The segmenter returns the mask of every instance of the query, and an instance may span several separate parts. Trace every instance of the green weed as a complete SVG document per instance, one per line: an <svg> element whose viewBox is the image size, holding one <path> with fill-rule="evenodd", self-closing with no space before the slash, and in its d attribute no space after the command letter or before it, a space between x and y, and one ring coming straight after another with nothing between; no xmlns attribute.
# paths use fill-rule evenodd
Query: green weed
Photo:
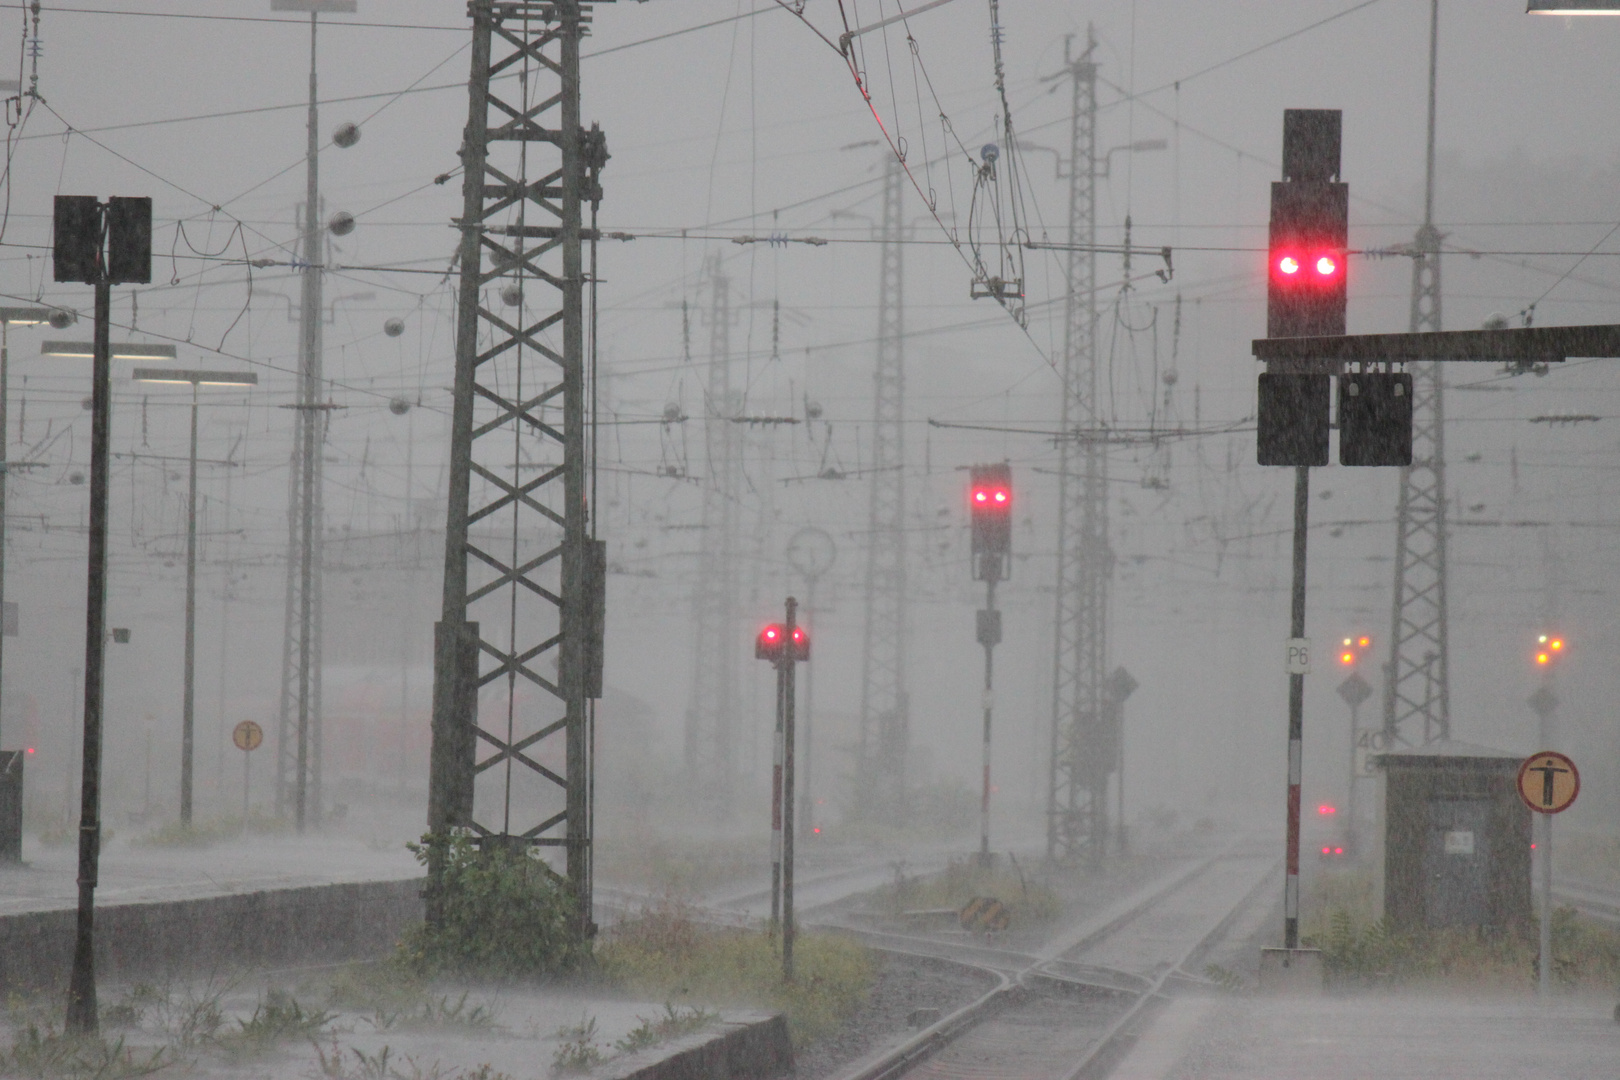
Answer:
<svg viewBox="0 0 1620 1080"><path fill-rule="evenodd" d="M693 920L689 908L669 899L616 926L598 945L595 958L606 979L638 996L703 1006L745 1006L783 1011L796 1044L801 1046L840 1027L865 1001L876 975L876 964L870 952L848 939L820 933L801 934L796 940L795 956L796 980L791 984L783 984L778 942L760 932L704 929Z"/></svg>
<svg viewBox="0 0 1620 1080"><path fill-rule="evenodd" d="M637 1016L640 1023L625 1036L613 1044L620 1053L629 1054L653 1047L669 1040L700 1031L719 1019L719 1014L699 1008L679 1009L666 1001L664 1016L650 1019Z"/></svg>
<svg viewBox="0 0 1620 1080"><path fill-rule="evenodd" d="M12 1046L0 1060L0 1071L9 1076L32 1077L41 1080L131 1080L158 1072L174 1062L171 1053L164 1047L138 1053L125 1046L122 1037L112 1042L97 1038L65 1035L53 1027L30 1023L17 1033Z"/></svg>
<svg viewBox="0 0 1620 1080"><path fill-rule="evenodd" d="M425 922L410 929L398 948L397 961L406 970L421 976L452 974L484 978L529 978L567 973L578 969L590 958L589 944L578 941L574 932L574 901L556 874L531 849L479 848L468 835L458 834L446 840L429 837L409 847L424 866L438 866L442 887L434 901L441 917L432 924Z"/></svg>
<svg viewBox="0 0 1620 1080"><path fill-rule="evenodd" d="M601 1045L596 1041L597 1023L595 1017L583 1017L580 1024L561 1028L551 1037L559 1043L553 1057L553 1071L560 1074L587 1072L593 1067L604 1060Z"/></svg>

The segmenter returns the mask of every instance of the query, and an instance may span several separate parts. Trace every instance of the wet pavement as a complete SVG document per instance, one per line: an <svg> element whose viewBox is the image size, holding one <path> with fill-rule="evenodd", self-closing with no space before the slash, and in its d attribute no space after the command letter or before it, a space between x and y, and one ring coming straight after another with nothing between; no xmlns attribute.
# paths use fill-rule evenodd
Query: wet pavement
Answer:
<svg viewBox="0 0 1620 1080"><path fill-rule="evenodd" d="M135 846L118 837L102 851L97 904L117 904L192 899L272 889L355 882L401 880L421 876L422 870L403 843L385 844L338 836L255 836L196 847ZM0 864L0 915L74 907L77 901L77 851L72 846L45 846L28 836L22 866Z"/></svg>
<svg viewBox="0 0 1620 1080"><path fill-rule="evenodd" d="M1409 992L1384 994L1328 995L1310 999L1255 996L1181 997L1162 1013L1113 1074L1112 1080L1344 1080L1496 1080L1546 1077L1561 1080L1611 1080L1620 1074L1620 1025L1613 1020L1614 999L1598 996L1564 997L1545 1007L1527 995L1466 998Z"/></svg>

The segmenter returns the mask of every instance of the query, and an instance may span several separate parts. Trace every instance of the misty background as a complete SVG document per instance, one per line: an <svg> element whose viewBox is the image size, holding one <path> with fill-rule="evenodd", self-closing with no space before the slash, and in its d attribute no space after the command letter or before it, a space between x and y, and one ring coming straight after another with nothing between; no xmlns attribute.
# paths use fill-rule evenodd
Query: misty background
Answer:
<svg viewBox="0 0 1620 1080"><path fill-rule="evenodd" d="M859 706L872 363L875 349L882 116L946 224L965 231L970 172L937 115L973 150L994 138L997 113L985 4L955 0L898 25L860 39L871 109L840 59L799 20L767 0L653 0L598 5L584 64L584 117L607 133L601 228L637 237L600 243L598 532L609 544L606 680L597 763L602 835L682 805L681 739L693 663L690 631L704 469L702 419L716 275L730 290L729 338L747 414L802 421L746 428L742 763L765 821L772 672L751 659L751 631L805 586L784 555L789 536L806 524L827 529L839 547L813 617L817 790L833 830L847 792ZM29 828L66 818L81 703L90 362L39 356L44 338L89 338L90 289L51 282L50 204L54 194L152 195L156 228L152 285L114 291L114 340L177 343L182 366L256 370L257 388L202 390L197 762L203 813L239 805L242 761L227 732L245 718L276 730L296 362L297 208L302 196L309 25L261 4L152 1L118 12L43 8L39 106L11 125L1 241L6 302L63 305L86 315L71 331L11 328L11 458L36 463L11 474L6 598L20 605L21 634L5 642L4 744L30 747ZM1098 195L1099 240L1174 247L1174 278L1139 256L1123 299L1119 259L1098 258L1107 415L1121 425L1249 426L1257 371L1248 342L1264 332L1264 244L1284 107L1342 108L1353 249L1405 244L1422 218L1428 2L1003 3L1007 92L1023 139L1066 149L1065 39L1095 25L1101 72L1098 148L1164 138L1164 151L1116 154ZM346 209L359 225L331 243L323 396L335 404L326 433L325 786L329 802L389 805L367 827L404 837L424 828L433 622L438 618L455 289L451 268L470 34L461 5L444 0L361 0L358 14L320 20L321 128L360 123L359 145L321 151L324 218ZM912 775L920 785L973 787L978 769L980 651L971 628L983 591L969 577L964 465L1007 459L1015 470L1014 576L998 590L1007 638L997 654L996 807L1032 824L1043 805L1051 709L1056 447L1063 286L1060 254L1027 254L1028 334L989 301L968 299L969 273L915 190L907 190L905 263ZM1533 641L1549 627L1568 639L1557 739L1588 777L1571 823L1607 830L1617 815L1616 666L1618 372L1594 360L1510 379L1488 365L1453 365L1447 399L1453 737L1517 752L1535 750ZM1255 466L1252 431L1112 450L1113 654L1142 684L1126 708L1126 818L1173 810L1183 819L1282 818L1290 471ZM1531 309L1536 325L1613 322L1620 277L1620 21L1527 18L1518 0L1441 4L1436 221L1446 238L1444 323L1455 330ZM188 390L131 383L132 362L115 361L109 624L133 631L107 654L108 818L175 808L179 754ZM1387 659L1397 471L1332 466L1313 476L1308 630L1320 655L1306 692L1306 805L1343 798L1351 751L1331 643L1364 632ZM1410 260L1359 256L1350 261L1350 333L1407 329ZM1045 153L1028 150L1029 224L1036 238L1064 239L1066 189ZM0 6L0 54L23 56L24 12ZM840 26L831 0L808 0L804 16L830 34ZM733 243L774 233L828 239L828 245ZM255 791L268 798L272 747L255 759ZM867 0L854 13L863 26L896 10Z"/></svg>

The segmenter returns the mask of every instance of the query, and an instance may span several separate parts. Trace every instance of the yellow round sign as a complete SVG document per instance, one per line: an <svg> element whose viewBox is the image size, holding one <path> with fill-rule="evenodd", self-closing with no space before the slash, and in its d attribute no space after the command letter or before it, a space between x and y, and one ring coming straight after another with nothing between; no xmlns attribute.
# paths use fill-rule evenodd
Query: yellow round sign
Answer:
<svg viewBox="0 0 1620 1080"><path fill-rule="evenodd" d="M1573 761L1564 754L1543 750L1525 760L1518 773L1518 791L1525 804L1534 811L1545 814L1556 814L1568 808L1576 799L1580 786L1579 774Z"/></svg>
<svg viewBox="0 0 1620 1080"><path fill-rule="evenodd" d="M252 721L243 721L234 727L232 737L237 748L245 752L251 751L259 747L263 740L263 731L260 725Z"/></svg>

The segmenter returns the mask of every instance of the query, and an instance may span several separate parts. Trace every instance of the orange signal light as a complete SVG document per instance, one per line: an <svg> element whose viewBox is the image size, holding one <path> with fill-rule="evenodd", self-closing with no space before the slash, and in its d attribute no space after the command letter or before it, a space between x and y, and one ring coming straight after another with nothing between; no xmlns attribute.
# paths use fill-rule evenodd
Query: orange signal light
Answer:
<svg viewBox="0 0 1620 1080"><path fill-rule="evenodd" d="M1541 652L1536 655L1536 663L1539 665L1545 665L1549 663L1550 659L1550 655L1545 652Z"/></svg>
<svg viewBox="0 0 1620 1080"><path fill-rule="evenodd" d="M1562 650L1564 644L1561 639L1554 639L1550 644L1551 650L1555 652Z"/></svg>
<svg viewBox="0 0 1620 1080"><path fill-rule="evenodd" d="M1341 663L1345 665L1352 665L1355 663L1356 657L1353 652L1346 652L1341 655Z"/></svg>
<svg viewBox="0 0 1620 1080"><path fill-rule="evenodd" d="M1358 640L1358 645L1363 648L1366 648L1370 646L1370 637L1364 636Z"/></svg>

